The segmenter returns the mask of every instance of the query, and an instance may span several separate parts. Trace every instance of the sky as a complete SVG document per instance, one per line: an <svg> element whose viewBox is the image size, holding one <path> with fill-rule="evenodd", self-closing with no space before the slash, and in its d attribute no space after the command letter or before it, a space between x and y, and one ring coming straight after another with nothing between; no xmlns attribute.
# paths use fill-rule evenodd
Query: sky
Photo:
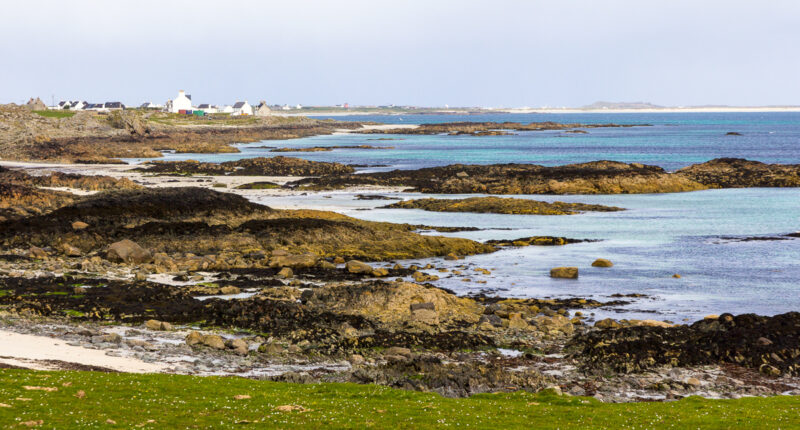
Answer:
<svg viewBox="0 0 800 430"><path fill-rule="evenodd" d="M52 99L79 99L91 102L118 101L137 105L147 101L163 103L183 88L197 103L230 104L238 100L276 104L331 105L347 102L353 105L480 106L486 107L557 106L577 107L597 101L641 101L667 106L714 105L800 105L800 0L723 1L709 0L485 0L399 0L184 1L29 0L4 2L0 18L0 102L22 102L39 95L48 105Z"/></svg>

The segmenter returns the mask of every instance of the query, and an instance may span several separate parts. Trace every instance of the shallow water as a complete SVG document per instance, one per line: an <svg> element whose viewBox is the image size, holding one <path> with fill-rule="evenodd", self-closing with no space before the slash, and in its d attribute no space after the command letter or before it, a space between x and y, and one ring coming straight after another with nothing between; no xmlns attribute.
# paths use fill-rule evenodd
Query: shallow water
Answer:
<svg viewBox="0 0 800 430"><path fill-rule="evenodd" d="M462 293L490 292L505 296L530 297L589 297L604 301L613 300L612 294L644 293L650 296L621 308L629 318L697 319L709 314L722 312L772 314L800 309L800 240L784 236L800 229L800 189L752 188L665 194L577 196L516 196L547 201L585 202L623 207L626 211L588 213L566 216L511 215L429 212L412 209L373 209L392 202L356 200L353 193L324 193L290 197L255 199L260 203L279 208L324 207L362 219L427 225L480 227L480 232L430 233L469 238L474 240L509 239L538 235L549 235L600 241L555 247L530 247L507 249L492 254L473 256L456 262L433 259L437 267L453 268L465 264L492 270L490 277L466 269L472 282L463 282L461 277L444 278L435 284ZM557 266L577 266L581 270L579 280L550 279L549 269ZM589 266L595 258L608 258L614 262L614 268L596 268ZM386 194L407 198L429 197L457 198L465 195ZM751 237L770 237L781 240L743 240Z"/></svg>
<svg viewBox="0 0 800 430"><path fill-rule="evenodd" d="M453 136L369 135L339 134L298 139L266 141L239 145L239 154L165 154L164 160L193 159L218 162L261 156L294 156L317 161L333 161L349 164L390 166L364 169L369 171L399 168L410 169L460 163L469 164L526 163L556 165L607 159L658 165L670 171L719 157L739 157L773 163L800 163L800 113L722 113L594 114L437 115L338 117L345 120L411 124L453 121L510 121L526 123L544 121L592 124L606 123L629 124L652 124L646 127L586 129L587 134L570 134L559 131L531 131L509 136ZM338 149L328 152L302 152L274 153L263 147L285 147L338 146L342 145L394 146L387 150ZM740 132L742 136L725 136L730 131ZM399 140L375 140L381 138L391 138ZM128 160L136 163L142 159Z"/></svg>
<svg viewBox="0 0 800 430"><path fill-rule="evenodd" d="M258 201L274 207L309 207L335 210L361 219L431 225L480 227L481 231L449 234L478 240L507 239L537 235L563 236L601 241L556 247L532 247L509 249L452 262L435 259L437 266L451 268L466 264L470 282L445 274L437 284L461 293L483 292L517 297L588 297L606 301L614 294L642 293L649 295L617 310L625 317L691 320L721 312L772 314L800 310L800 240L784 236L800 229L800 189L760 189L705 190L691 193L640 195L520 196L542 200L593 203L625 207L628 211L560 216L537 216L427 212L419 210L375 209L391 201L358 201L352 193L332 192L289 197L253 197ZM349 120L407 124L450 121L490 121L653 124L648 127L588 129L588 134L566 134L560 131L522 132L515 136L404 136L343 134L241 145L240 154L167 154L166 159L232 160L246 157L285 155L321 161L388 166L366 168L361 171L424 167L460 163L484 164L514 162L553 165L606 159L653 164L672 170L718 157L740 157L774 163L800 163L800 113L667 113L659 114L574 114L373 116L337 118ZM384 150L343 149L313 153L270 153L266 147L300 147L360 144L396 147ZM579 280L550 279L549 269L556 266L579 266ZM591 261L601 257L613 260L614 268L591 268ZM785 240L741 240L751 236L778 237ZM473 272L475 266L492 270L490 277ZM743 136L725 136L728 131L740 132ZM406 199L421 195L399 194ZM399 140L374 140L387 137Z"/></svg>

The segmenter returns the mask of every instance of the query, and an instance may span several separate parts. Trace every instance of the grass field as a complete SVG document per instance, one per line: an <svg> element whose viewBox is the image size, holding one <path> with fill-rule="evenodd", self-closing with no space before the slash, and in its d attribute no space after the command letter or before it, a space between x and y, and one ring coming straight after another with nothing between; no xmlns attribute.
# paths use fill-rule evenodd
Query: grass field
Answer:
<svg viewBox="0 0 800 430"><path fill-rule="evenodd" d="M331 427L336 428L426 428L430 427L475 428L698 428L788 429L800 427L800 398L788 396L731 400L709 400L689 398L674 402L604 404L592 398L558 396L551 392L477 395L466 399L444 398L435 394L407 391L369 385L341 384L294 384L258 381L232 377L200 377L173 375L141 375L89 372L42 372L4 368L0 373L0 428L23 428L28 425L50 428L255 428Z"/></svg>
<svg viewBox="0 0 800 430"><path fill-rule="evenodd" d="M41 116L49 118L68 118L74 116L77 112L66 110L37 110L33 112Z"/></svg>

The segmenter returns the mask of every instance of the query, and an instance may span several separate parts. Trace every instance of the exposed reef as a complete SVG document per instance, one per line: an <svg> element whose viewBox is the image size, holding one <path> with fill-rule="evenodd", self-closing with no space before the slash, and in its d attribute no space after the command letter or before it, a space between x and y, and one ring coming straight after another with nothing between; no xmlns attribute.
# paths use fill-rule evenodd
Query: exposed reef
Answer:
<svg viewBox="0 0 800 430"><path fill-rule="evenodd" d="M145 167L137 169L145 173L191 175L224 175L247 176L314 176L344 174L355 172L353 167L337 163L319 162L290 157L277 156L275 157L265 157L251 158L219 163L199 162L194 160L165 162L160 160L151 162Z"/></svg>
<svg viewBox="0 0 800 430"><path fill-rule="evenodd" d="M530 164L470 165L453 165L412 170L400 170L353 175L332 175L319 178L299 180L292 185L313 189L335 189L357 185L404 186L418 192L434 193L545 194L614 194L676 192L700 190L708 187L681 175L670 174L660 167L634 163L628 164L610 161L593 162L552 167Z"/></svg>
<svg viewBox="0 0 800 430"><path fill-rule="evenodd" d="M800 165L765 164L757 161L735 158L719 158L700 164L696 164L679 170L674 174L683 176L712 188L738 188L761 187L800 187Z"/></svg>
<svg viewBox="0 0 800 430"><path fill-rule="evenodd" d="M521 131L564 130L579 128L597 128L620 127L648 126L646 124L631 125L627 124L565 124L553 122L537 122L526 124L515 122L450 122L446 123L436 123L422 124L414 128L373 128L353 131L357 133L370 134L394 134L417 135L428 135L441 134L482 136L487 135L506 135L508 130Z"/></svg>
<svg viewBox="0 0 800 430"><path fill-rule="evenodd" d="M551 203L526 199L487 197L474 197L465 199L436 199L432 198L408 200L399 202L382 207L385 208L418 209L440 212L460 212L483 213L510 214L541 215L569 215L587 211L599 211L603 212L620 211L625 209L615 207L590 204L555 202Z"/></svg>

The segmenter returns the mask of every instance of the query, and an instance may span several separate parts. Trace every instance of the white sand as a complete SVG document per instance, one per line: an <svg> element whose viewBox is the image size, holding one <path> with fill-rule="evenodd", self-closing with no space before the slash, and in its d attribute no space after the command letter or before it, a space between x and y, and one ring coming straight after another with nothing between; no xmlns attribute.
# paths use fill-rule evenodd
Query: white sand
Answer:
<svg viewBox="0 0 800 430"><path fill-rule="evenodd" d="M167 370L167 365L160 363L149 363L129 357L115 357L106 355L104 351L68 345L62 340L47 337L22 334L0 330L0 363L39 370L48 370L60 367L59 366L45 361L54 360L90 366L97 366L111 369L122 372L137 373L155 373Z"/></svg>

